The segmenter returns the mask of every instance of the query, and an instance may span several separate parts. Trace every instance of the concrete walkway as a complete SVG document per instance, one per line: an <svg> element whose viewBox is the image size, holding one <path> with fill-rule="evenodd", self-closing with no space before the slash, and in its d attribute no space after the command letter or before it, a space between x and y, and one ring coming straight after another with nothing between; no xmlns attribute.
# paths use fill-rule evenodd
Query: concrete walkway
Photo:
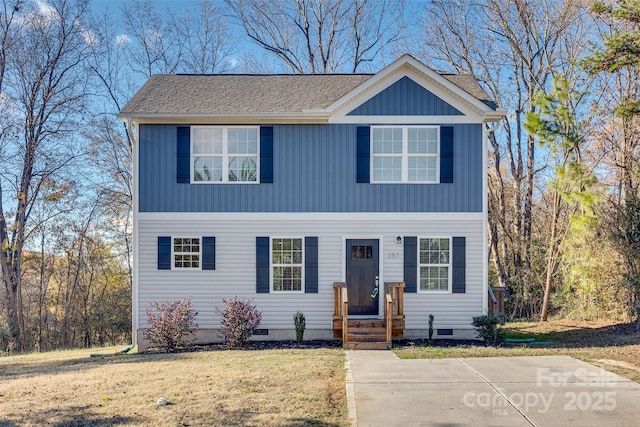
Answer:
<svg viewBox="0 0 640 427"><path fill-rule="evenodd" d="M391 351L352 350L347 352L347 392L349 404L349 417L354 426L429 426L450 427L473 426L559 426L566 427L615 426L628 427L640 425L640 384L594 366L567 356L541 356L502 358L482 358L415 360L401 360Z"/></svg>

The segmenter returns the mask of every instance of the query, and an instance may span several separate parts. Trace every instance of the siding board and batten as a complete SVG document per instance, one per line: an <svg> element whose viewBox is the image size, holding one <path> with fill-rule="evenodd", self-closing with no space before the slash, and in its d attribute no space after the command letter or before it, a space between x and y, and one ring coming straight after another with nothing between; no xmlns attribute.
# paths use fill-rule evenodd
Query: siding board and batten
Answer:
<svg viewBox="0 0 640 427"><path fill-rule="evenodd" d="M273 184L180 184L176 182L177 132L175 125L140 125L139 134L140 166L139 170L140 212L482 212L482 164L478 160L482 155L482 130L479 124L453 125L453 168L455 175L452 184L380 184L362 185L357 182L357 125L334 124L328 125L273 125ZM315 159L311 163L305 159Z"/></svg>
<svg viewBox="0 0 640 427"><path fill-rule="evenodd" d="M350 116L380 116L384 115L395 116L410 116L449 115L454 116L464 114L408 77L405 76L358 107L347 114Z"/></svg>

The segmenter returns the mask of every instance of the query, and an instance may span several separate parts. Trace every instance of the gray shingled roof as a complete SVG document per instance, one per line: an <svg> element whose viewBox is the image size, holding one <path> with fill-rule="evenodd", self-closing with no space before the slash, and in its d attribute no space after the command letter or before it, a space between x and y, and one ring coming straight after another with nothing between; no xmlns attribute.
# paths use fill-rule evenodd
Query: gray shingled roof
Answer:
<svg viewBox="0 0 640 427"><path fill-rule="evenodd" d="M372 74L264 75L153 75L120 111L121 116L140 114L209 114L213 115L222 114L300 113L306 110L321 109L325 108L373 76ZM497 107L471 74L442 74L443 77L494 109Z"/></svg>
<svg viewBox="0 0 640 427"><path fill-rule="evenodd" d="M471 74L441 74L441 76L445 78L471 95L481 101L494 110L498 108L497 103L491 99L484 89L479 84L476 78Z"/></svg>

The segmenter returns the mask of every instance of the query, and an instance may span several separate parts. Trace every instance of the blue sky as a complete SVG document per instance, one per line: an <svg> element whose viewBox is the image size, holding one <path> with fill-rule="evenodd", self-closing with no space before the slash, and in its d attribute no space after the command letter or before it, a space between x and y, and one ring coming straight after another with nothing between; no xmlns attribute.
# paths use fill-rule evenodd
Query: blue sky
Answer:
<svg viewBox="0 0 640 427"><path fill-rule="evenodd" d="M241 58L245 53L254 56L270 55L265 50L260 48L246 37L245 32L241 25L231 18L229 22L233 32L237 38L237 49L231 61ZM96 14L100 15L106 11L112 12L116 18L120 14L121 6L133 0L90 0L90 7ZM185 8L196 7L200 0L150 0L161 9L169 10L173 9L178 10L184 10ZM406 9L405 16L408 21L415 20L420 14L421 5L429 0L406 0ZM384 64L380 63L375 68L382 68ZM218 0L217 3L224 5L223 0ZM288 72L288 70L284 69L280 72ZM364 69L360 72L369 72ZM411 30L406 32L407 36Z"/></svg>

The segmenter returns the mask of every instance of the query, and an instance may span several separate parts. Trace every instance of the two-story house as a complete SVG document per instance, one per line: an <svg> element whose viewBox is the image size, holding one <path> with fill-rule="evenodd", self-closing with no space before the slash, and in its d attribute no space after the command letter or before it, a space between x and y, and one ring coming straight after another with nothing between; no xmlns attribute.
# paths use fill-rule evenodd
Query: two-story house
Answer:
<svg viewBox="0 0 640 427"><path fill-rule="evenodd" d="M407 337L427 337L428 315L433 314L434 337L472 338L471 317L483 314L487 307L487 123L499 121L504 114L469 74L440 74L407 54L375 74L291 75L153 75L120 112L134 139L134 253L133 330L141 348L146 347L139 330L148 326L144 308L151 302L191 297L197 311L198 341L218 341L219 316L214 312L223 297L249 299L264 311L259 339L295 339L293 314L300 309L306 317L306 339L328 339L341 334L341 319L385 319L386 289L393 288L393 314L402 316L397 332ZM341 315L346 302L348 316Z"/></svg>

